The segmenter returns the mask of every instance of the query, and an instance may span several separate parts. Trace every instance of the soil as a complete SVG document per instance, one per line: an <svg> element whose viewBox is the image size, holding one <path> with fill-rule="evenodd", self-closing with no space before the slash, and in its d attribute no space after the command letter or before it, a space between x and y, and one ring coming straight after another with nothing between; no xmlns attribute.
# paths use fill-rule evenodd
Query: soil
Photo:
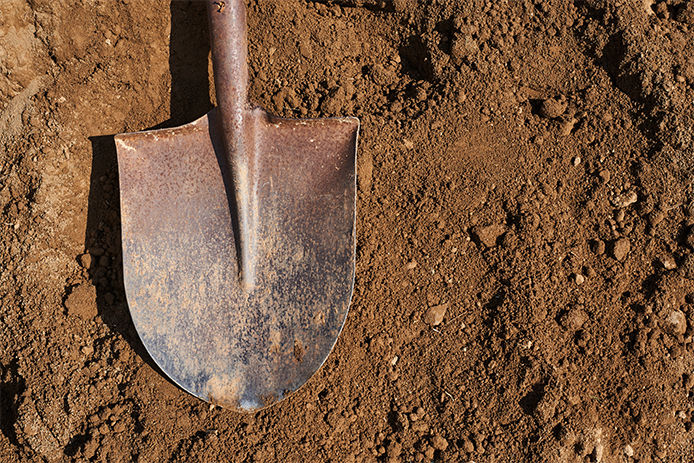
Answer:
<svg viewBox="0 0 694 463"><path fill-rule="evenodd" d="M0 12L0 461L206 462L219 461L431 462L692 462L694 455L694 0L546 0L492 1L356 0L352 1L250 0L251 99L276 114L293 117L359 116L363 124L358 159L357 277L354 298L346 326L325 366L300 390L282 403L253 415L233 413L201 402L176 387L154 368L130 321L121 276L119 197L113 134L188 123L213 107L206 19L203 2L154 0L2 0Z"/></svg>

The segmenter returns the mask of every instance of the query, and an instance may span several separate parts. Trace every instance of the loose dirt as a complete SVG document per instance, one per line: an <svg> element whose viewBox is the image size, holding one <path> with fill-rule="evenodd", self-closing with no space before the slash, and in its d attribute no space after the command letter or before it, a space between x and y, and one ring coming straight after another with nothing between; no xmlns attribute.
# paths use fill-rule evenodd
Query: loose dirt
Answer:
<svg viewBox="0 0 694 463"><path fill-rule="evenodd" d="M355 296L346 327L325 367L290 399L255 415L240 415L207 405L179 390L157 371L138 340L128 313L121 277L118 180L112 134L182 124L203 115L213 104L205 11L202 2L154 0L2 0L0 10L0 461L172 461L489 462L694 462L694 0L351 1L251 0L249 6L252 100L280 116L360 116L363 126L358 162L358 257Z"/></svg>

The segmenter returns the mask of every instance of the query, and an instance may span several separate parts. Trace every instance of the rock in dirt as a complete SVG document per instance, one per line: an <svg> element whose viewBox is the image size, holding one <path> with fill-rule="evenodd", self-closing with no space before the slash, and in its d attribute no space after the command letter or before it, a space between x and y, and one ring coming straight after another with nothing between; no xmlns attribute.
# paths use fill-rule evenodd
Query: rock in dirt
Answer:
<svg viewBox="0 0 694 463"><path fill-rule="evenodd" d="M479 46L473 37L468 34L460 34L455 37L451 49L451 55L455 64L461 65L465 58L479 51Z"/></svg>
<svg viewBox="0 0 694 463"><path fill-rule="evenodd" d="M620 238L613 243L612 254L614 258L621 262L625 260L631 249L631 245L630 241L626 238Z"/></svg>
<svg viewBox="0 0 694 463"><path fill-rule="evenodd" d="M601 255L605 253L606 247L605 242L599 239L598 239L591 241L591 250L597 255Z"/></svg>
<svg viewBox="0 0 694 463"><path fill-rule="evenodd" d="M553 119L558 118L563 115L567 108L567 100L563 97L559 97L557 98L550 98L543 100L540 106L539 111L540 115L544 117Z"/></svg>
<svg viewBox="0 0 694 463"><path fill-rule="evenodd" d="M685 314L679 310L672 310L665 321L665 329L670 333L674 335L683 335L686 331L687 327L687 323Z"/></svg>
<svg viewBox="0 0 694 463"><path fill-rule="evenodd" d="M446 304L442 304L430 307L427 312L425 318L425 322L433 326L438 326L443 322L445 315L449 307L449 303L444 303Z"/></svg>
<svg viewBox="0 0 694 463"><path fill-rule="evenodd" d="M397 441L393 441L388 445L387 450L387 454L391 459L399 456L402 452L402 444Z"/></svg>
<svg viewBox="0 0 694 463"><path fill-rule="evenodd" d="M476 241L482 244L487 248L491 248L496 246L499 238L506 232L506 227L498 224L474 227L472 231L473 237Z"/></svg>
<svg viewBox="0 0 694 463"><path fill-rule="evenodd" d="M630 206L638 201L638 196L636 192L633 191L620 195L612 199L613 205L618 208L625 208Z"/></svg>
<svg viewBox="0 0 694 463"><path fill-rule="evenodd" d="M572 331L576 331L582 328L584 324L588 321L589 317L587 313L583 310L578 308L573 308L562 316L560 322L563 327L568 330Z"/></svg>
<svg viewBox="0 0 694 463"><path fill-rule="evenodd" d="M449 444L448 443L446 439L441 436L437 434L430 439L430 441L431 445L434 449L442 451L447 449Z"/></svg>
<svg viewBox="0 0 694 463"><path fill-rule="evenodd" d="M562 121L561 125L560 123L559 134L562 136L570 136L575 126L578 121L574 118L573 117ZM577 158L580 159L580 157Z"/></svg>
<svg viewBox="0 0 694 463"><path fill-rule="evenodd" d="M89 270L91 267L92 262L92 258L90 254L88 253L84 253L78 257L78 260L82 268Z"/></svg>
<svg viewBox="0 0 694 463"><path fill-rule="evenodd" d="M21 404L18 409L18 418L14 426L16 432L32 451L43 457L49 461L58 461L63 456L63 449L69 439L69 430L67 424L60 420L55 421L44 417L39 413L40 408L36 406L35 402L27 397ZM47 413L46 409L41 412Z"/></svg>
<svg viewBox="0 0 694 463"><path fill-rule="evenodd" d="M71 289L65 300L64 305L69 315L79 317L86 320L94 318L97 314L96 297L96 288L88 283L83 283Z"/></svg>
<svg viewBox="0 0 694 463"><path fill-rule="evenodd" d="M606 169L603 169L599 171L598 176L601 180L604 183L608 183L611 177L611 175L610 171Z"/></svg>
<svg viewBox="0 0 694 463"><path fill-rule="evenodd" d="M677 265L675 260L673 256L669 254L660 256L659 261L663 268L667 270L673 270L677 268Z"/></svg>
<svg viewBox="0 0 694 463"><path fill-rule="evenodd" d="M634 450L632 446L627 444L624 448L623 450L625 455L628 457L632 457L634 454Z"/></svg>
<svg viewBox="0 0 694 463"><path fill-rule="evenodd" d="M465 452L469 454L473 453L475 449L473 442L468 438L464 436L463 441L463 445L462 447Z"/></svg>
<svg viewBox="0 0 694 463"><path fill-rule="evenodd" d="M648 215L648 223L651 228L655 227L663 221L666 217L666 213L659 209L657 209L653 211Z"/></svg>

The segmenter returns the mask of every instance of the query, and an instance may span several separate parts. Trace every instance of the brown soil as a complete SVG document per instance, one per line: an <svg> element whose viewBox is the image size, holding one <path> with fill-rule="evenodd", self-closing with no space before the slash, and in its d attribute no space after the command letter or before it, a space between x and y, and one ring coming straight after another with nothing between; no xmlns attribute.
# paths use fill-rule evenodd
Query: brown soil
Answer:
<svg viewBox="0 0 694 463"><path fill-rule="evenodd" d="M209 406L178 389L152 367L129 318L121 277L118 187L113 133L191 122L212 107L205 10L202 2L154 0L1 0L0 17L0 461L162 461L503 462L692 462L694 457L694 0L353 1L251 0L249 8L252 100L281 116L356 115L364 125L359 149L358 248L356 291L346 327L326 365L296 395L257 415L242 415Z"/></svg>

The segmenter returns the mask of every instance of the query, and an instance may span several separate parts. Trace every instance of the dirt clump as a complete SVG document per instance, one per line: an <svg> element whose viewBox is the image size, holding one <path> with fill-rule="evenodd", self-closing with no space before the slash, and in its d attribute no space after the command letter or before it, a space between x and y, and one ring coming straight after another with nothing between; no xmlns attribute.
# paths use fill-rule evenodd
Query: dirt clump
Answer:
<svg viewBox="0 0 694 463"><path fill-rule="evenodd" d="M348 322L325 366L300 390L277 405L253 415L234 414L193 398L168 381L144 350L130 319L122 277L119 190L113 134L180 125L207 113L214 102L204 1L3 0L0 4L0 392L0 461L185 461L478 462L523 461L641 463L694 461L694 10L693 0L614 1L604 0L461 1L383 0L249 0L251 100L284 117L360 117L356 286Z"/></svg>

